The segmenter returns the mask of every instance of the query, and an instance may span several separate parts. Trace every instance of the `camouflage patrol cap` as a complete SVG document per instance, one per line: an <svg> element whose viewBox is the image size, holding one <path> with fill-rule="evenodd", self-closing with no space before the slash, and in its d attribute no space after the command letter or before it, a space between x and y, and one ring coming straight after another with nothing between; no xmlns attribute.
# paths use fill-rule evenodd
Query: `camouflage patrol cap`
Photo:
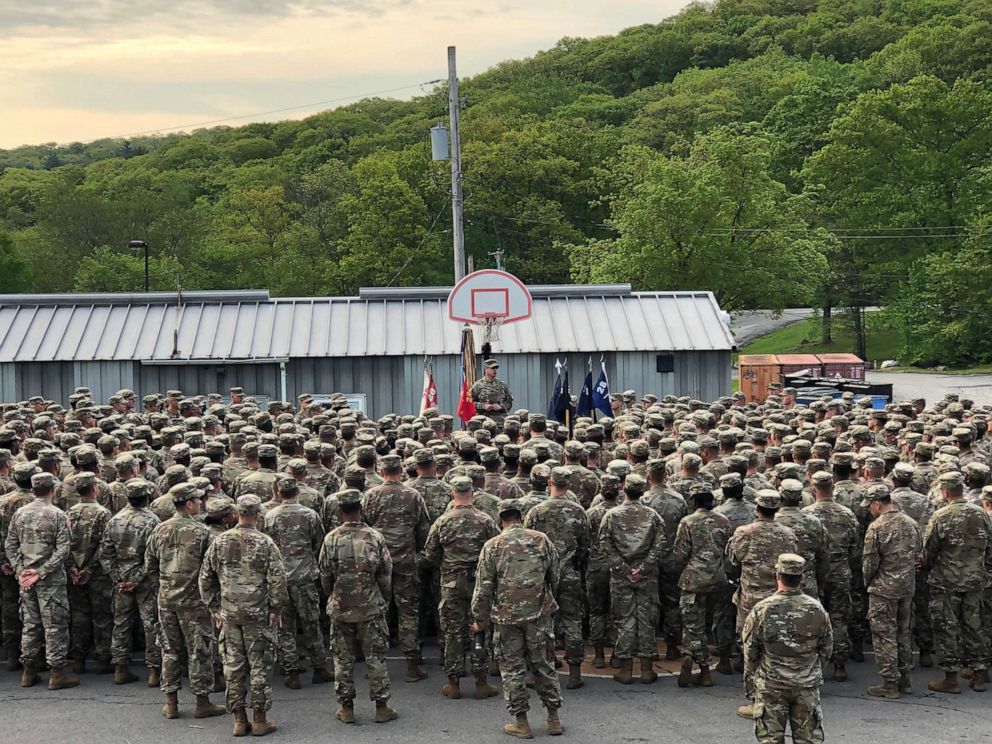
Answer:
<svg viewBox="0 0 992 744"><path fill-rule="evenodd" d="M821 486L828 485L833 483L833 475L828 471L818 471L811 476L812 484Z"/></svg>
<svg viewBox="0 0 992 744"><path fill-rule="evenodd" d="M415 463L422 465L430 464L435 462L435 455L433 450L428 447L424 447L417 450L413 453L413 458Z"/></svg>
<svg viewBox="0 0 992 744"><path fill-rule="evenodd" d="M61 458L61 454L60 450L49 448L39 450L37 460L40 463L47 463L49 464L59 462Z"/></svg>
<svg viewBox="0 0 992 744"><path fill-rule="evenodd" d="M793 575L802 575L804 571L806 563L805 559L799 555L791 553L783 553L778 556L775 566L775 570L780 574Z"/></svg>
<svg viewBox="0 0 992 744"><path fill-rule="evenodd" d="M37 490L54 488L57 482L55 476L50 473L44 472L40 472L31 476L31 488Z"/></svg>
<svg viewBox="0 0 992 744"><path fill-rule="evenodd" d="M258 444L257 456L260 458L277 458L279 453L276 445L268 443Z"/></svg>
<svg viewBox="0 0 992 744"><path fill-rule="evenodd" d="M872 501L889 498L890 494L889 488L883 484L875 484L866 488L859 506L866 509Z"/></svg>
<svg viewBox="0 0 992 744"><path fill-rule="evenodd" d="M647 441L638 439L631 442L628 446L629 452L636 457L648 457L650 454L650 448Z"/></svg>
<svg viewBox="0 0 992 744"><path fill-rule="evenodd" d="M609 462L606 467L606 472L622 478L627 476L631 471L631 466L626 460L614 459Z"/></svg>
<svg viewBox="0 0 992 744"><path fill-rule="evenodd" d="M543 464L537 464L530 470L530 482L533 484L540 484L542 487L546 485L550 479L551 475L551 468Z"/></svg>
<svg viewBox="0 0 992 744"><path fill-rule="evenodd" d="M393 454L386 454L380 460L380 467L382 471L394 472L397 470L402 468L402 459L400 456Z"/></svg>
<svg viewBox="0 0 992 744"><path fill-rule="evenodd" d="M29 478L40 470L34 462L19 462L13 466L13 475L17 478L21 479L25 478Z"/></svg>
<svg viewBox="0 0 992 744"><path fill-rule="evenodd" d="M246 494L238 498L236 507L239 514L245 516L255 515L260 513L262 504L261 500L257 495L251 494Z"/></svg>
<svg viewBox="0 0 992 744"><path fill-rule="evenodd" d="M782 481L779 488L781 496L783 500L795 501L801 499L803 488L803 482L790 478Z"/></svg>
<svg viewBox="0 0 992 744"><path fill-rule="evenodd" d="M224 496L213 496L206 501L206 515L209 517L219 517L235 512L235 502L230 497Z"/></svg>
<svg viewBox="0 0 992 744"><path fill-rule="evenodd" d="M90 445L82 445L76 454L76 460L79 465L91 465L96 464L99 460L98 451Z"/></svg>
<svg viewBox="0 0 992 744"><path fill-rule="evenodd" d="M349 506L359 504L361 504L362 494L358 489L352 488L346 488L335 495L340 506Z"/></svg>
<svg viewBox="0 0 992 744"><path fill-rule="evenodd" d="M987 486L982 487L981 494L983 502L988 502L992 503L992 486Z"/></svg>
<svg viewBox="0 0 992 744"><path fill-rule="evenodd" d="M471 436L462 436L457 443L457 448L460 453L469 453L477 451L478 447L478 442L476 438Z"/></svg>
<svg viewBox="0 0 992 744"><path fill-rule="evenodd" d="M98 480L94 473L83 471L76 475L73 482L76 488L86 488L94 486Z"/></svg>
<svg viewBox="0 0 992 744"><path fill-rule="evenodd" d="M208 454L215 455L219 455L226 454L226 447L223 441L217 439L213 439L206 442L203 448Z"/></svg>
<svg viewBox="0 0 992 744"><path fill-rule="evenodd" d="M484 479L486 475L486 469L481 465L475 463L464 466L465 473L470 479L477 480Z"/></svg>
<svg viewBox="0 0 992 744"><path fill-rule="evenodd" d="M966 476L978 477L988 479L990 472L989 466L980 462L974 461L968 463L962 467L962 473Z"/></svg>
<svg viewBox="0 0 992 744"><path fill-rule="evenodd" d="M518 459L521 452L521 446L516 444L508 443L503 445L502 453L505 459L509 461Z"/></svg>
<svg viewBox="0 0 992 744"><path fill-rule="evenodd" d="M168 495L171 497L173 504L178 504L201 498L205 492L199 489L192 482L184 482L173 485L168 491Z"/></svg>
<svg viewBox="0 0 992 744"><path fill-rule="evenodd" d="M275 486L279 493L284 496L291 496L297 494L299 491L299 482L290 475L282 474L276 480Z"/></svg>
<svg viewBox="0 0 992 744"><path fill-rule="evenodd" d="M129 479L125 483L125 487L128 499L132 498L149 497L153 492L153 484L144 478L137 477Z"/></svg>
<svg viewBox="0 0 992 744"><path fill-rule="evenodd" d="M732 488L743 485L743 480L740 474L735 472L727 473L719 477L719 484L721 488Z"/></svg>
<svg viewBox="0 0 992 744"><path fill-rule="evenodd" d="M304 474L307 470L307 460L300 458L294 458L287 461L286 468L289 473L296 474Z"/></svg>
<svg viewBox="0 0 992 744"><path fill-rule="evenodd" d="M964 486L964 477L963 473L957 470L949 470L949 471L942 473L938 476L938 480L941 485L951 488L959 488Z"/></svg>
<svg viewBox="0 0 992 744"><path fill-rule="evenodd" d="M118 473L136 469L138 464L133 455L126 453L115 458L114 462L114 466Z"/></svg>
<svg viewBox="0 0 992 744"><path fill-rule="evenodd" d="M616 476L609 474L605 474L600 477L601 488L604 495L608 493L615 496L618 493L620 484L620 479Z"/></svg>
<svg viewBox="0 0 992 744"><path fill-rule="evenodd" d="M576 440L569 440L563 445L564 452L567 456L574 459L582 457L584 452L584 445L580 442Z"/></svg>
<svg viewBox="0 0 992 744"><path fill-rule="evenodd" d="M682 462L683 466L691 468L699 468L702 464L702 458L695 454L690 452L683 455L682 458Z"/></svg>
<svg viewBox="0 0 992 744"><path fill-rule="evenodd" d="M466 493L472 490L473 486L473 482L472 478L465 476L455 476L450 482L452 489L460 493Z"/></svg>
<svg viewBox="0 0 992 744"><path fill-rule="evenodd" d="M647 482L644 477L635 473L631 473L626 478L624 486L626 492L633 495L643 494L647 487Z"/></svg>
<svg viewBox="0 0 992 744"><path fill-rule="evenodd" d="M504 499L499 501L497 508L498 515L501 517L505 514L513 512L521 513L522 509L519 500L515 499Z"/></svg>
<svg viewBox="0 0 992 744"><path fill-rule="evenodd" d="M755 502L757 506L770 509L779 509L781 502L781 497L777 490L771 489L760 489L755 496Z"/></svg>
<svg viewBox="0 0 992 744"><path fill-rule="evenodd" d="M538 461L538 456L536 451L531 448L521 448L518 460L525 465L535 465Z"/></svg>
<svg viewBox="0 0 992 744"><path fill-rule="evenodd" d="M479 450L479 458L481 462L495 462L499 460L499 450L495 447L484 447Z"/></svg>
<svg viewBox="0 0 992 744"><path fill-rule="evenodd" d="M562 467L556 467L551 470L550 478L550 482L558 486L567 486L570 481L571 472L567 469Z"/></svg>

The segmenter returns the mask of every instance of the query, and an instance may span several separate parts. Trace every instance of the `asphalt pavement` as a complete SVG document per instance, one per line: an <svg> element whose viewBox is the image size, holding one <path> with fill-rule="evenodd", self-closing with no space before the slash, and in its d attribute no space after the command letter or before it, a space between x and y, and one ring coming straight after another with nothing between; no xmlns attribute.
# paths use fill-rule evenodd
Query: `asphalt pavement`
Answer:
<svg viewBox="0 0 992 744"><path fill-rule="evenodd" d="M186 688L180 692L181 718L169 721L160 716L163 694L140 683L115 688L110 676L84 675L80 688L50 692L42 685L27 689L19 688L19 674L0 671L1 741L22 744L159 744L231 742L230 716L201 720L192 718L193 698ZM385 724L372 723L373 705L368 701L363 664L356 665L359 695L356 705L357 724L349 727L336 721L332 685L305 686L301 691L288 691L276 678L271 716L279 726L265 741L324 744L346 740L351 744L408 742L495 744L512 740L500 731L508 719L501 696L478 702L468 695L471 680L463 680L463 699L453 702L439 695L443 675L436 663L428 664L429 680L405 685L401 660L388 663L394 684L391 704L401 713L398 720ZM668 744L697 744L704 742L739 744L754 741L753 725L735 715L736 707L744 702L739 674L731 677L714 674L714 688L678 689L673 676L664 676L654 685L621 686L608 678L586 678L585 688L563 692L565 705L561 713L566 739L578 742L664 742ZM992 741L992 692L980 694L965 688L960 696L927 692L926 681L942 675L936 669L914 671L914 693L894 702L865 697L863 688L878 681L870 654L864 664L849 664L850 680L844 683L826 682L823 692L824 725L827 742L895 742L913 744L960 741L970 744ZM543 712L532 690L531 722L536 739L546 738ZM223 703L223 694L213 694L212 699Z"/></svg>
<svg viewBox="0 0 992 744"><path fill-rule="evenodd" d="M768 310L744 311L731 316L730 327L739 348L756 338L767 334L778 329L806 319L812 316L814 312L811 308L794 308L783 310L780 315Z"/></svg>
<svg viewBox="0 0 992 744"><path fill-rule="evenodd" d="M867 382L893 384L893 395L896 400L901 400L924 397L929 404L942 399L946 393L956 393L963 398L969 398L979 405L992 405L992 374L964 375L953 375L934 373L915 373L876 371L867 371Z"/></svg>

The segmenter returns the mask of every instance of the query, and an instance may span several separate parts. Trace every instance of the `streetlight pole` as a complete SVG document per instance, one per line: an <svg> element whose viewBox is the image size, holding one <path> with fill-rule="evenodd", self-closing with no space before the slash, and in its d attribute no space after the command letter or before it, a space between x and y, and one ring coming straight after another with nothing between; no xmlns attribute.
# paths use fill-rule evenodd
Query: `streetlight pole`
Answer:
<svg viewBox="0 0 992 744"><path fill-rule="evenodd" d="M149 292L149 247L147 241L137 240L131 240L128 244L129 248L134 250L143 249L144 255L144 291Z"/></svg>

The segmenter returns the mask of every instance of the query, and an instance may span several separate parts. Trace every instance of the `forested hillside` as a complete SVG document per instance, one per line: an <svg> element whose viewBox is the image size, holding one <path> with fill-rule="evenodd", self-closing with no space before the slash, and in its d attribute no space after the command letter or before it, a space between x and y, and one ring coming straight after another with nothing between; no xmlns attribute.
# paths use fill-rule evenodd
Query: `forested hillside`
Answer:
<svg viewBox="0 0 992 744"><path fill-rule="evenodd" d="M629 281L640 289L711 288L727 310L808 303L844 310L879 303L896 309L911 359L966 363L992 360L990 209L992 205L992 4L983 0L721 0L651 25L596 39L567 39L528 60L509 61L462 83L466 245L477 267L492 265L491 251L503 250L507 268L531 283ZM446 284L452 280L448 165L430 161L429 128L446 117L446 90L408 100L367 100L296 121L217 128L185 135L0 151L0 291L133 290L142 286L142 260L125 246L133 238L149 241L153 288L217 288L265 287L280 295L345 294L365 285Z"/></svg>

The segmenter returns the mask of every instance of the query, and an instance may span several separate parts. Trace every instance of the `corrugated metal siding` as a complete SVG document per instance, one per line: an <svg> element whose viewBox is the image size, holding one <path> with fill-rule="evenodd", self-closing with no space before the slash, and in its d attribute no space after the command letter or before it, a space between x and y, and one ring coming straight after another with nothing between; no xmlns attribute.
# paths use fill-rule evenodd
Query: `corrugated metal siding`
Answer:
<svg viewBox="0 0 992 744"><path fill-rule="evenodd" d="M0 297L0 362L202 359L228 360L285 357L303 358L458 354L460 341L459 326L448 319L444 299L395 299L317 298L233 301L227 300L190 302L184 305L134 302L134 295L120 304L63 304L53 295L50 304L17 305L15 296ZM704 292L636 293L623 296L535 297L532 318L505 327L496 349L505 354L557 352L696 351L729 351L734 343L711 293ZM78 303L84 298L76 294L71 301Z"/></svg>

